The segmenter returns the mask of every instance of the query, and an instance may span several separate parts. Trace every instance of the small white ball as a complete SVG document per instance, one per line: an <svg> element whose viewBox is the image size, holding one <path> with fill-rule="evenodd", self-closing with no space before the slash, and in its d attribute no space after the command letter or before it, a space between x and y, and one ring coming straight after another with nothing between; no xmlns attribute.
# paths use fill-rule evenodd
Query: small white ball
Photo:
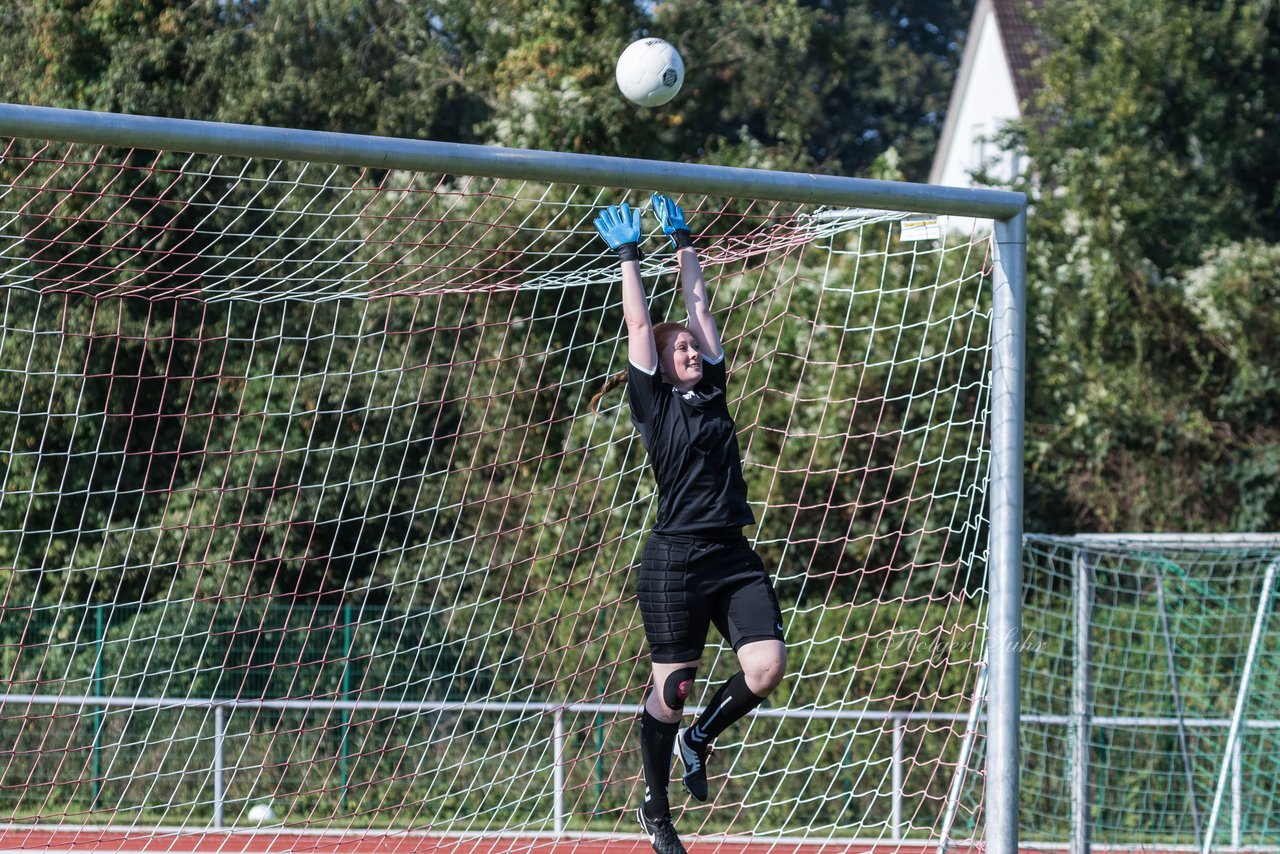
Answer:
<svg viewBox="0 0 1280 854"><path fill-rule="evenodd" d="M256 824L263 824L271 822L275 819L275 815L269 803L259 803L252 806L247 813L247 818L252 822Z"/></svg>
<svg viewBox="0 0 1280 854"><path fill-rule="evenodd" d="M673 45L659 38L645 38L632 43L619 56L615 73L617 85L624 96L641 106L652 107L667 103L678 93L684 81L684 68L682 59Z"/></svg>

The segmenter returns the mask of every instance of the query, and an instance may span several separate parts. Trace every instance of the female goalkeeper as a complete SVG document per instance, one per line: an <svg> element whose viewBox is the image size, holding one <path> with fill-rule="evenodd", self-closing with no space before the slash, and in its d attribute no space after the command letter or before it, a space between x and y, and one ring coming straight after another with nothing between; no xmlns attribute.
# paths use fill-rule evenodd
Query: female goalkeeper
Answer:
<svg viewBox="0 0 1280 854"><path fill-rule="evenodd" d="M658 484L658 516L643 551L637 592L653 666L653 682L640 719L641 752L646 793L637 817L658 854L685 854L671 819L668 797L671 756L676 745L683 764L683 782L691 797L708 800L707 759L714 738L761 703L778 685L784 674L786 658L780 609L766 568L741 531L756 522L747 500L735 427L727 405L724 355L699 262L681 206L661 194L653 196L654 212L676 248L688 325L651 322L638 265L642 213L623 204L603 209L594 222L601 237L620 256L623 310L628 336L628 370L611 378L591 406L613 385L626 381L632 421L642 437ZM681 710L692 690L711 622L735 650L741 669L723 684L691 727L680 731Z"/></svg>

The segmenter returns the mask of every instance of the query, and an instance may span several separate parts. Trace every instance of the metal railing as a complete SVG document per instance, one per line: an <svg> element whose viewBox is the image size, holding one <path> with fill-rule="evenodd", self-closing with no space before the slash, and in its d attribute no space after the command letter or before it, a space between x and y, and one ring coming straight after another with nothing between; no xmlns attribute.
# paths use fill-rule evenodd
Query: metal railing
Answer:
<svg viewBox="0 0 1280 854"><path fill-rule="evenodd" d="M627 716L638 713L638 705L609 703L393 701L309 699L190 699L166 697L105 697L101 696L9 693L0 695L0 705L176 710L187 709L213 710L213 829L226 827L227 777L235 771L226 762L227 715L238 710L288 710L304 712L346 712L363 711L402 714L480 712L549 715L552 720L552 785L554 833L565 833L567 821L565 798L566 741L565 715L582 713ZM903 833L904 778L905 774L904 737L910 722L964 723L965 729L960 756L943 817L940 847L946 844L975 738L987 716L979 711L983 693L981 680L969 713L952 712L849 710L802 708L759 708L751 714L762 718L888 723L891 739L889 840L897 842L910 840ZM1160 729L1177 727L1231 730L1234 718L1189 718L1111 715L1094 717L1090 723L1096 728ZM1241 767L1238 760L1231 763L1231 808L1233 836L1238 841L1241 804ZM1072 714L1022 714L1020 723L1070 727L1076 723ZM1234 722L1237 727L1280 731L1280 719L1252 719Z"/></svg>
<svg viewBox="0 0 1280 854"><path fill-rule="evenodd" d="M549 715L552 719L552 769L553 827L557 835L566 829L565 780L566 715L583 713L633 717L640 710L637 704L528 702L394 701L310 699L209 699L6 693L0 695L0 705L172 710L195 709L213 711L213 811L212 828L219 829L226 827L227 777L235 771L226 762L227 714L239 710L288 710L313 713L366 711L404 714L481 712ZM904 743L907 726L911 721L966 723L961 757L969 756L979 723L983 718L975 702L969 713L816 709L812 708L757 708L751 715L764 718L889 723L891 732L891 816L888 829L892 841L902 841L905 767ZM959 797L968 761L960 761L946 809L949 817L954 815L953 799Z"/></svg>

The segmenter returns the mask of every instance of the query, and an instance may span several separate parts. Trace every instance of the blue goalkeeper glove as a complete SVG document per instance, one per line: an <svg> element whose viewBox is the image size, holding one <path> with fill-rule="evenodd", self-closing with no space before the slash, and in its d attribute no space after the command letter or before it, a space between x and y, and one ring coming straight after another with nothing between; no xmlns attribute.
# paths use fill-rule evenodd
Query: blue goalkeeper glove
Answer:
<svg viewBox="0 0 1280 854"><path fill-rule="evenodd" d="M617 206L608 206L602 209L595 219L594 224L598 232L609 247L617 252L621 261L640 260L639 242L641 235L641 222L642 212L639 208L631 209L625 201Z"/></svg>
<svg viewBox="0 0 1280 854"><path fill-rule="evenodd" d="M682 208L668 197L656 192L652 197L653 207L663 231L668 235L677 249L692 246L693 242Z"/></svg>

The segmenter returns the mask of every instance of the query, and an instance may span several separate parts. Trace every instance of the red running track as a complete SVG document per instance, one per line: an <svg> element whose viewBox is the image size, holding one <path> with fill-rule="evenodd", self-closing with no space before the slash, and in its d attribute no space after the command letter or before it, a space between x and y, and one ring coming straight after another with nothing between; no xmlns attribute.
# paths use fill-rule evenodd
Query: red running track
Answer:
<svg viewBox="0 0 1280 854"><path fill-rule="evenodd" d="M138 828L134 829L88 828L56 830L12 827L0 828L0 852L100 852L104 854L278 854L414 854L418 852L449 852L456 854L530 854L550 851L559 854L651 854L652 848L641 836L569 835L560 837L528 835L458 836L370 831L347 835L281 831L201 832ZM937 843L924 842L893 843L884 841L807 842L791 840L755 840L719 837L685 838L690 854L937 854ZM982 845L948 845L947 854L979 854Z"/></svg>

